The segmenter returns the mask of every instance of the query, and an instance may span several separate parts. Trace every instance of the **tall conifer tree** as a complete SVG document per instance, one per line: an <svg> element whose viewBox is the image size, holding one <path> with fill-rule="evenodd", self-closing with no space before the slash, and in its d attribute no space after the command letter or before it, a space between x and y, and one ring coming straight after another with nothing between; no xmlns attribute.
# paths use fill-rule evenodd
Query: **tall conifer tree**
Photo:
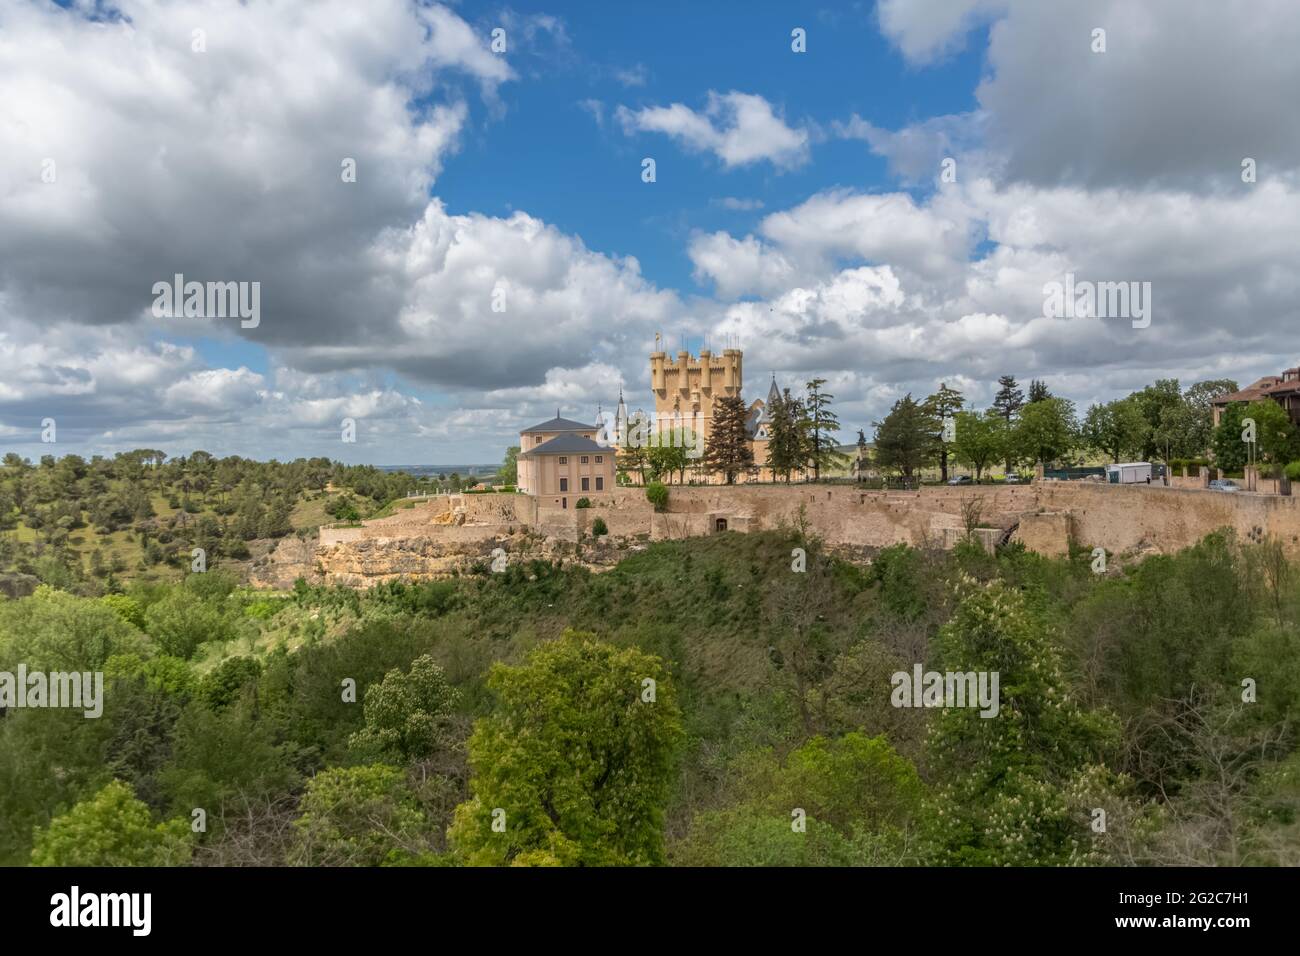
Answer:
<svg viewBox="0 0 1300 956"><path fill-rule="evenodd" d="M736 476L753 465L753 452L748 433L747 424L748 412L743 399L739 395L724 397L715 401L713 418L704 458L705 466L710 470L722 472L725 476L727 485L734 484Z"/></svg>

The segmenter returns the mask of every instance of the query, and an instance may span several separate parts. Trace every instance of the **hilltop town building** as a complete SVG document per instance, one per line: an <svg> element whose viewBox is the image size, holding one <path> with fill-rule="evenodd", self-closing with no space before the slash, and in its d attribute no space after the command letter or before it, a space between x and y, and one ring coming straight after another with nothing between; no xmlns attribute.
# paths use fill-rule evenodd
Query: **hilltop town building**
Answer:
<svg viewBox="0 0 1300 956"><path fill-rule="evenodd" d="M1276 402L1287 411L1292 421L1300 425L1300 367L1285 369L1280 376L1266 376L1244 389L1217 397L1211 401L1214 426L1219 426L1224 410L1231 404L1246 403L1268 398Z"/></svg>
<svg viewBox="0 0 1300 956"><path fill-rule="evenodd" d="M558 408L556 417L524 430L520 436L520 452L517 457L517 489L525 493L553 499L554 506L567 509L579 498L605 493L613 489L615 482L615 449L598 443L600 428L560 417Z"/></svg>

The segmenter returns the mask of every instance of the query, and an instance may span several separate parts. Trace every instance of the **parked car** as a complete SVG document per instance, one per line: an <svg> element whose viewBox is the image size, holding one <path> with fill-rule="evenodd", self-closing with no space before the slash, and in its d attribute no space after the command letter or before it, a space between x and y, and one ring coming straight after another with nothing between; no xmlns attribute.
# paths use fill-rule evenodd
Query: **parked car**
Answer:
<svg viewBox="0 0 1300 956"><path fill-rule="evenodd" d="M1209 482L1208 487L1212 490L1226 492L1239 492L1241 489L1235 482L1229 479L1217 479Z"/></svg>
<svg viewBox="0 0 1300 956"><path fill-rule="evenodd" d="M948 480L947 484L951 486L966 485L974 484L974 481L972 477L968 475L964 475L960 476L954 476Z"/></svg>
<svg viewBox="0 0 1300 956"><path fill-rule="evenodd" d="M1005 482L1008 484L1017 484L1021 482L1021 479L1018 473L1013 471L1008 471L1005 476Z"/></svg>

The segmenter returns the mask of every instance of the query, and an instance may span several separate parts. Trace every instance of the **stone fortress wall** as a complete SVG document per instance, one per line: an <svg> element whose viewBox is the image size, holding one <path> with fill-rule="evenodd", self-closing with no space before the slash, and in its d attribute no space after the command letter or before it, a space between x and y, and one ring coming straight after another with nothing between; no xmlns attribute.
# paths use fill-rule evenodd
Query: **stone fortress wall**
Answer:
<svg viewBox="0 0 1300 956"><path fill-rule="evenodd" d="M511 559L567 557L604 567L618 559L617 547L644 541L704 535L722 530L748 532L802 524L833 547L865 550L903 543L918 547L950 548L965 534L966 514L973 506L979 508L979 536L988 547L1001 540L1021 540L1029 550L1052 555L1065 553L1071 541L1119 556L1173 552L1193 544L1212 531L1227 527L1245 540L1279 539L1290 556L1300 556L1300 497L1212 491L1200 488L1041 481L1032 484L925 488L918 491L866 491L849 485L671 486L668 511L655 514L641 488L623 488L591 497L591 509L557 508L548 500L520 494L442 495L420 500L411 507L354 528L321 529L318 544L284 542L267 567L253 573L253 583L279 587L300 572L312 580L361 586L396 577L438 577L489 559L497 547ZM604 521L610 534L594 545L588 534L597 516Z"/></svg>

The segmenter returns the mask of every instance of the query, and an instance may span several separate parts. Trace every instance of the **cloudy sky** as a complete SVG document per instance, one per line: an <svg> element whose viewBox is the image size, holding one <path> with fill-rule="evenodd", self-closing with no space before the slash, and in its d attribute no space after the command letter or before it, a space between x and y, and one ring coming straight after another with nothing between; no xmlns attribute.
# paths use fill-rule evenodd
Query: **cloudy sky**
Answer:
<svg viewBox="0 0 1300 956"><path fill-rule="evenodd" d="M670 348L741 343L750 398L764 393L771 370L784 385L827 377L849 441L904 393L927 394L944 380L984 407L1000 374L1040 379L1081 405L1122 395L1159 377L1252 379L1300 362L1300 10L1295 0L880 0L875 4L730 2L438 4L390 0L198 2L0 0L0 452L108 454L140 446L283 459L312 454L375 464L496 462L521 428L556 412L587 420L624 390L632 407L650 405L647 355L660 332ZM1043 286L1070 273L1079 280L1151 282L1151 325L1139 329L1126 318L1045 318ZM260 283L260 320L156 315L154 285L180 274L188 281ZM42 420L56 420L57 445L41 444ZM356 420L356 443L341 442L341 419Z"/></svg>

